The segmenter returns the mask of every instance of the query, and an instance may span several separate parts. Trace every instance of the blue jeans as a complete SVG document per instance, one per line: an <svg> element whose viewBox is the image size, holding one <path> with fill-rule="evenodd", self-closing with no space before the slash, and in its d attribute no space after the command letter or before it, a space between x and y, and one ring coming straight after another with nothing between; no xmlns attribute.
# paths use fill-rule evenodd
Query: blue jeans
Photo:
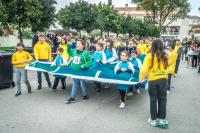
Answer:
<svg viewBox="0 0 200 133"><path fill-rule="evenodd" d="M27 74L27 70L23 68L17 68L16 66L15 71L16 75L16 79L17 91L21 91L21 78L22 78L24 83L26 84L27 88L28 89L32 88L31 87L28 80Z"/></svg>
<svg viewBox="0 0 200 133"><path fill-rule="evenodd" d="M85 96L87 95L87 91L86 84L85 80L77 79L72 78L72 84L71 97L74 98L76 97L78 86L79 88L79 82L81 87L82 91L84 97Z"/></svg>

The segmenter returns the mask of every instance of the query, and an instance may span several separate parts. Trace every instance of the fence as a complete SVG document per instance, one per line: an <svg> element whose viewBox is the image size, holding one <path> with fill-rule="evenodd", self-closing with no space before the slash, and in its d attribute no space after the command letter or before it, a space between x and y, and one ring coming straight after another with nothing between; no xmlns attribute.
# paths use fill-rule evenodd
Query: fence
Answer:
<svg viewBox="0 0 200 133"><path fill-rule="evenodd" d="M19 41L19 40L16 36L10 35L6 37L5 36L1 37L0 38L0 47L3 47L16 46L16 45ZM23 41L26 47L31 47L32 45L32 40L30 39L23 39Z"/></svg>

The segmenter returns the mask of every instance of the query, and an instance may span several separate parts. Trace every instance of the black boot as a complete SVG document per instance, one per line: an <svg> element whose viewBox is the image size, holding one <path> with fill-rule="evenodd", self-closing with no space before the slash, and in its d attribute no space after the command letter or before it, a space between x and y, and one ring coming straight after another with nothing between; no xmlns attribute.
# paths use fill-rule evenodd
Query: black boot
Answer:
<svg viewBox="0 0 200 133"><path fill-rule="evenodd" d="M61 88L63 89L61 90L66 90L66 86L65 86Z"/></svg>
<svg viewBox="0 0 200 133"><path fill-rule="evenodd" d="M39 90L43 89L42 88L40 83L37 88Z"/></svg>
<svg viewBox="0 0 200 133"><path fill-rule="evenodd" d="M28 93L31 93L31 87L28 81L26 82L25 82L27 86Z"/></svg>
<svg viewBox="0 0 200 133"><path fill-rule="evenodd" d="M28 93L32 93L31 88L30 86L28 89Z"/></svg>
<svg viewBox="0 0 200 133"><path fill-rule="evenodd" d="M99 83L98 82L96 86L95 84L95 89L97 93L98 91L98 94L101 90L101 84Z"/></svg>
<svg viewBox="0 0 200 133"><path fill-rule="evenodd" d="M48 85L49 89L52 87L51 82L49 82Z"/></svg>
<svg viewBox="0 0 200 133"><path fill-rule="evenodd" d="M17 96L21 95L21 91L16 91L18 92L14 95Z"/></svg>

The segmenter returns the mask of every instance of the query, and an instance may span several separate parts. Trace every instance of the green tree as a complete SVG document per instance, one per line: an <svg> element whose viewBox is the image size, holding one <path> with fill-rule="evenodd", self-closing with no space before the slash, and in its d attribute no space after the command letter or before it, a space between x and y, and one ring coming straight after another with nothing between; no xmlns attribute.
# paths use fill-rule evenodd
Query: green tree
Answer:
<svg viewBox="0 0 200 133"><path fill-rule="evenodd" d="M121 28L121 18L117 11L118 10L115 10L113 6L100 3L97 5L96 6L97 18L96 22L96 26L95 26L96 28L101 30L101 35L103 32L107 32L109 36L109 34L110 31L114 32L118 34L120 32Z"/></svg>
<svg viewBox="0 0 200 133"><path fill-rule="evenodd" d="M159 37L160 35L160 29L154 24L147 22L143 22L143 24L145 28L143 29L146 29L146 36Z"/></svg>
<svg viewBox="0 0 200 133"><path fill-rule="evenodd" d="M56 9L55 4L56 4L58 3L54 0L40 0L40 15L36 18L32 18L31 23L32 28L32 32L42 31L46 31L44 30L47 29L53 24L54 24L55 20L55 13Z"/></svg>
<svg viewBox="0 0 200 133"><path fill-rule="evenodd" d="M130 16L126 16L122 15L121 20L122 18L121 23L122 21L121 25L122 31L121 33L126 34L128 33L130 35L134 33L136 26L135 28L135 23L133 22L135 22L134 18Z"/></svg>
<svg viewBox="0 0 200 133"><path fill-rule="evenodd" d="M96 13L94 10L94 5L87 2L83 0L79 0L78 2L72 3L71 2L69 6L66 5L65 8L62 9L58 12L57 17L59 21L63 28L69 28L76 29L79 33L80 34L83 29L89 33L93 30L95 29Z"/></svg>
<svg viewBox="0 0 200 133"><path fill-rule="evenodd" d="M9 0L11 1L5 0L1 0L0 3L0 20L4 26L11 26L18 30L20 42L23 42L23 36L22 29L27 28L32 28L33 31L43 31L44 29L49 27L52 23L54 19L54 16L55 8L53 5L57 3L53 0Z"/></svg>
<svg viewBox="0 0 200 133"><path fill-rule="evenodd" d="M40 17L40 11L38 10L40 6L40 4L39 0L25 0L27 1L21 0L11 0L9 1L5 0L1 0L1 4L0 12L1 14L0 19L2 23L2 25L8 25L12 26L18 30L20 42L23 42L22 33L22 28L25 28L30 26L30 24L31 20L37 18L39 15Z"/></svg>
<svg viewBox="0 0 200 133"><path fill-rule="evenodd" d="M137 3L139 8L140 8L145 10L147 15L146 19L151 22L156 23L158 23L159 27L160 28L164 26L166 26L173 22L179 18L186 18L190 10L190 4L186 1L188 0L131 0ZM167 23L165 23L167 19L171 20Z"/></svg>
<svg viewBox="0 0 200 133"><path fill-rule="evenodd" d="M124 23L122 23L122 27L123 25L124 27L123 26L124 32L121 33L126 34L127 32L130 36L132 34L137 35L141 37L149 36L158 37L160 34L159 28L154 24L144 21L143 21L140 19L136 19L130 16L127 16L125 20L124 18Z"/></svg>

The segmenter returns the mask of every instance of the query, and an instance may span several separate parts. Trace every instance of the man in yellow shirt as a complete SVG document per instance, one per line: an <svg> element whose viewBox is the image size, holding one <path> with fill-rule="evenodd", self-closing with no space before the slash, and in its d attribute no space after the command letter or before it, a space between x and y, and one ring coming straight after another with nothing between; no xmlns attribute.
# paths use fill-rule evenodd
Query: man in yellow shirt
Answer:
<svg viewBox="0 0 200 133"><path fill-rule="evenodd" d="M175 73L175 69L177 57L177 51L174 50L175 46L174 44L169 44L169 48L168 59L168 70L167 68L168 74L168 84L167 95L170 91L171 83L171 79L172 75L176 74Z"/></svg>
<svg viewBox="0 0 200 133"><path fill-rule="evenodd" d="M17 46L17 52L12 55L12 63L15 67L16 79L17 91L15 95L16 96L22 95L21 94L21 78L22 76L23 80L27 87L28 91L28 93L31 93L31 87L28 80L27 74L27 70L25 70L25 68L28 62L29 62L33 59L29 53L24 51L24 44L22 43L18 43Z"/></svg>
<svg viewBox="0 0 200 133"><path fill-rule="evenodd" d="M178 74L179 63L180 65L181 55L182 45L180 40L178 38L176 41L175 49L173 50L175 50L177 54L177 58L176 62L175 71L174 77L176 77L177 72Z"/></svg>
<svg viewBox="0 0 200 133"><path fill-rule="evenodd" d="M35 44L34 49L34 55L35 59L39 61L46 62L51 61L51 48L49 44L45 41L45 39L44 35L39 35L39 41ZM38 85L37 89L40 90L42 87L42 72L37 71L39 72L37 72L38 80ZM49 76L47 72L43 72L46 80L48 84L48 87L51 88L51 84Z"/></svg>

